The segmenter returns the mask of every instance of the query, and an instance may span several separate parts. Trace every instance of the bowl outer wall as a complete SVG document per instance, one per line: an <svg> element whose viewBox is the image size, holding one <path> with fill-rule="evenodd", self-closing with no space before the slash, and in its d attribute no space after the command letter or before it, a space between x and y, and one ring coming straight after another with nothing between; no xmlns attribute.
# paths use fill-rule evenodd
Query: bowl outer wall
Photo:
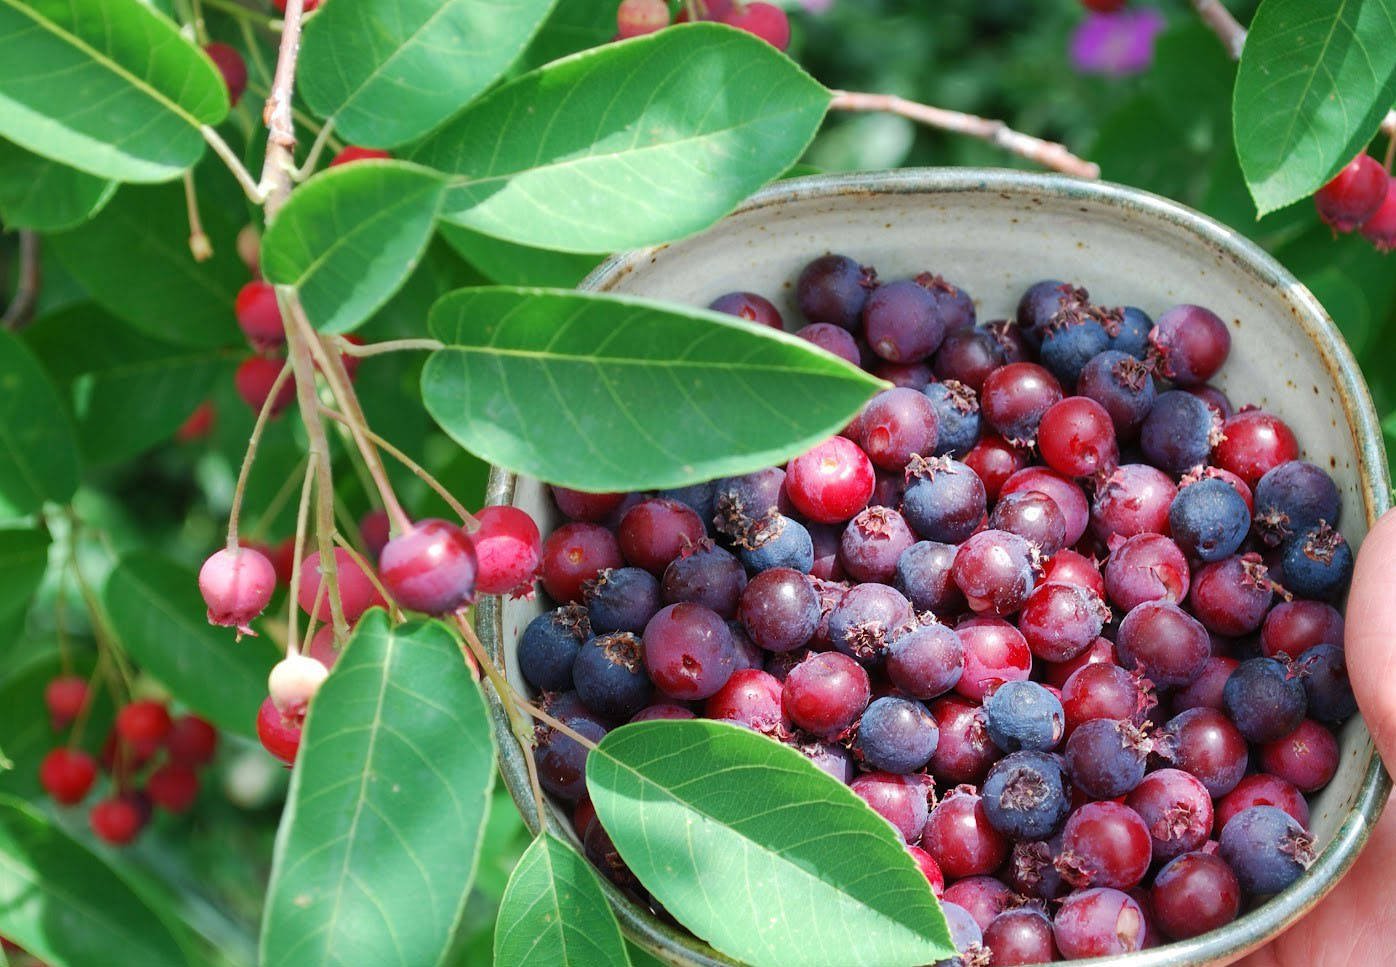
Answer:
<svg viewBox="0 0 1396 967"><path fill-rule="evenodd" d="M877 266L884 280L934 270L975 295L980 320L1012 316L1018 295L1039 278L1060 278L1086 285L1097 303L1137 305L1154 315L1181 301L1205 304L1227 321L1233 336L1233 354L1217 382L1235 401L1270 407L1294 427L1306 458L1331 470L1345 500L1342 531L1355 548L1390 502L1390 484L1378 418L1354 358L1318 300L1272 257L1239 233L1170 200L1121 185L999 169L931 169L793 179L769 186L708 231L676 243L613 256L596 269L580 287L702 305L726 291L749 289L773 299L794 329L793 280L805 261L828 250L840 251ZM1380 814L1392 787L1362 721L1357 717L1342 727L1340 772L1314 803L1313 828L1323 848L1315 864L1285 893L1217 931L1136 954L1081 963L1160 967L1229 963L1275 936L1316 904L1352 864ZM641 909L606 883L607 892L630 939L670 964L729 965L734 962ZM538 601L507 601L490 597L477 609L482 640L496 658L503 657L510 681L523 684L513 654L520 630L542 607ZM546 534L558 519L544 486L494 467L488 484L487 503L516 503L533 514ZM531 829L539 827L523 759L494 692L488 689L506 783ZM551 804L549 826L571 836L567 812Z"/></svg>

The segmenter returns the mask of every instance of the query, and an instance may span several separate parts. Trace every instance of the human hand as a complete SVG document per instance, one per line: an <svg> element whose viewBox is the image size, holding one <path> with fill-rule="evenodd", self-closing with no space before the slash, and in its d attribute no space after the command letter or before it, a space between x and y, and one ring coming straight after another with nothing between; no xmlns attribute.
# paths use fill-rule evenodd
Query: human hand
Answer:
<svg viewBox="0 0 1396 967"><path fill-rule="evenodd" d="M1396 809L1386 808L1360 857L1335 889L1307 915L1266 946L1240 961L1237 967L1371 967L1396 961L1396 848ZM1364 541L1358 557L1346 613L1345 645L1349 672L1361 713L1388 768L1396 763L1396 677L1396 648L1391 647L1396 623L1396 514L1395 510L1382 517Z"/></svg>

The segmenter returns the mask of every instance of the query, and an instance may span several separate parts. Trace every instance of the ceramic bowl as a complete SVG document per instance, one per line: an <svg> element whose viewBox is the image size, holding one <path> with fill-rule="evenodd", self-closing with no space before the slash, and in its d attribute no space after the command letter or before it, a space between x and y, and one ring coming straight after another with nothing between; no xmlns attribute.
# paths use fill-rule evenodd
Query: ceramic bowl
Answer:
<svg viewBox="0 0 1396 967"><path fill-rule="evenodd" d="M1095 302L1138 305L1153 316L1183 301L1209 306L1231 326L1234 348L1218 382L1234 401L1272 408L1294 428L1307 459L1330 470L1343 495L1342 532L1355 547L1389 502L1390 486L1377 416L1356 364L1331 320L1310 292L1266 253L1241 235L1174 202L1128 187L1020 172L955 168L807 178L779 183L760 193L710 230L681 242L613 257L598 268L581 287L701 306L728 290L751 290L773 299L789 321L800 319L793 303L793 282L804 262L829 250L849 254L891 279L930 269L972 293L981 320L1012 316L1021 291L1042 277L1072 280L1088 287ZM1322 850L1316 863L1287 891L1222 929L1182 942L1099 963L1154 967L1228 963L1279 933L1316 903L1350 867L1384 805L1390 785L1363 722L1355 717L1341 730L1341 764L1335 779L1313 802L1312 827ZM630 938L673 965L731 964L694 936L670 927L611 890L618 915ZM522 687L514 654L519 634L544 603L490 599L480 607L481 634ZM490 503L512 502L531 513L547 533L558 521L543 484L495 469L489 484ZM502 715L495 715L505 777L529 825L538 825L519 750ZM553 828L570 832L566 809L554 809Z"/></svg>

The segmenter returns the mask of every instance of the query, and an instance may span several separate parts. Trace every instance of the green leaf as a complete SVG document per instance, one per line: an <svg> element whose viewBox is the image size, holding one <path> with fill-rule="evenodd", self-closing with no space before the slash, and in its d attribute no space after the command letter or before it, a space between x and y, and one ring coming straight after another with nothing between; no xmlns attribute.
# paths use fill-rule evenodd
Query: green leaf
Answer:
<svg viewBox="0 0 1396 967"><path fill-rule="evenodd" d="M8 229L30 229L47 232L69 228L92 217L111 199L117 183L99 178L27 151L11 142L0 140L0 218Z"/></svg>
<svg viewBox="0 0 1396 967"><path fill-rule="evenodd" d="M0 795L0 933L47 963L59 966L101 964L105 967L179 967L190 962L181 940L172 932L167 916L158 913L102 860L25 802L7 795Z"/></svg>
<svg viewBox="0 0 1396 967"><path fill-rule="evenodd" d="M379 309L410 275L429 243L446 188L440 176L426 169L397 161L367 161L326 170L295 192L262 239L261 255L264 277L276 284L296 286L309 319L320 331L338 333L350 331Z"/></svg>
<svg viewBox="0 0 1396 967"><path fill-rule="evenodd" d="M1367 144L1396 98L1396 0L1264 0L1252 21L1242 54L1233 97L1234 134L1242 169L1261 215L1313 194Z"/></svg>
<svg viewBox="0 0 1396 967"><path fill-rule="evenodd" d="M0 792L34 800L43 795L38 779L40 763L58 740L51 726L43 690L52 679L66 673L91 676L95 659L92 651L70 650L70 663L64 664L57 642L23 637L17 634L0 642L0 734L4 752L14 763L14 770L0 772ZM79 746L96 757L115 715L108 690L98 688Z"/></svg>
<svg viewBox="0 0 1396 967"><path fill-rule="evenodd" d="M37 511L45 501L64 502L71 498L79 483L79 457L72 424L55 387L31 351L12 334L0 330L0 518L24 516Z"/></svg>
<svg viewBox="0 0 1396 967"><path fill-rule="evenodd" d="M40 320L26 332L26 339L48 366L56 379L75 379L77 431L84 458L93 463L111 463L132 457L168 439L198 404L209 396L219 378L230 378L236 356L228 350L178 346L155 340L90 304L77 304Z"/></svg>
<svg viewBox="0 0 1396 967"><path fill-rule="evenodd" d="M616 11L607 3L570 2L563 0L555 5L551 13L515 67L524 70L531 70L562 57L611 42L616 32Z"/></svg>
<svg viewBox="0 0 1396 967"><path fill-rule="evenodd" d="M610 732L587 758L587 787L599 817L622 856L641 882L678 920L723 953L757 967L829 964L831 950L846 964L919 966L955 955L945 922L927 883L894 830L846 786L822 772L797 751L730 723L695 720L631 724Z"/></svg>
<svg viewBox="0 0 1396 967"><path fill-rule="evenodd" d="M591 864L568 845L547 833L536 838L516 866L500 904L494 940L494 963L516 967L629 967L630 963L620 929Z"/></svg>
<svg viewBox="0 0 1396 967"><path fill-rule="evenodd" d="M556 0L335 0L305 24L298 90L315 113L334 121L336 132L345 140L364 146L390 148L418 138L464 107L506 70L532 38Z"/></svg>
<svg viewBox="0 0 1396 967"><path fill-rule="evenodd" d="M263 925L261 962L264 966L365 963L410 967L438 963L449 945L472 880L494 776L494 750L490 724L480 692L467 669L455 638L439 623L416 623L391 627L382 610L366 614L311 707L279 833Z"/></svg>
<svg viewBox="0 0 1396 967"><path fill-rule="evenodd" d="M233 306L238 289L248 280L247 270L236 252L237 225L217 206L203 206L203 222L214 248L213 258L196 263L188 247L189 228L182 186L124 187L96 218L74 230L53 236L45 241L93 299L137 329L159 339L187 346L213 347L240 343Z"/></svg>
<svg viewBox="0 0 1396 967"><path fill-rule="evenodd" d="M437 231L457 253L493 282L505 285L529 285L568 288L576 286L599 262L595 255L580 255L518 245L482 234L460 226L442 223Z"/></svg>
<svg viewBox="0 0 1396 967"><path fill-rule="evenodd" d="M747 33L707 23L680 26L564 59L519 78L478 101L412 151L413 160L456 175L443 210L445 220L521 244L572 252L601 253L667 241L702 230L796 161L812 139L829 104L831 94L776 49Z"/></svg>
<svg viewBox="0 0 1396 967"><path fill-rule="evenodd" d="M208 625L196 573L152 551L138 551L123 557L109 577L103 592L104 606L127 653L183 702L221 728L245 736L254 736L257 711L266 696L267 676L278 655L272 647L257 639L235 641L233 629Z"/></svg>
<svg viewBox="0 0 1396 967"><path fill-rule="evenodd" d="M0 622L22 612L42 581L47 566L50 541L48 534L36 529L0 530Z"/></svg>
<svg viewBox="0 0 1396 967"><path fill-rule="evenodd" d="M430 330L448 346L431 355L422 373L422 394L427 410L455 441L490 462L555 483L592 491L661 489L758 469L797 455L843 427L881 383L871 376L793 336L716 313L645 300L579 292L501 288L465 289L443 297L430 312Z"/></svg>
<svg viewBox="0 0 1396 967"><path fill-rule="evenodd" d="M226 87L212 62L181 36L176 24L138 0L0 0L0 131L0 135L36 153L103 178L134 182L168 181L198 161L205 148L200 126L220 123L230 110Z"/></svg>

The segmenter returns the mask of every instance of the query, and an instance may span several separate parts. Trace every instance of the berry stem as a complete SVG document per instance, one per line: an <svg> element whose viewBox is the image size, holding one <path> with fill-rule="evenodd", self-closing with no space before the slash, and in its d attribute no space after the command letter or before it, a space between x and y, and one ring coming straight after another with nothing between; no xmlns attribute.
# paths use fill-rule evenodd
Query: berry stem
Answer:
<svg viewBox="0 0 1396 967"><path fill-rule="evenodd" d="M336 338L336 349L341 353L358 357L366 357L400 351L435 351L445 348L445 344L438 340L426 338L393 340L360 345L341 338Z"/></svg>
<svg viewBox="0 0 1396 967"><path fill-rule="evenodd" d="M226 545L228 550L235 550L238 546L238 528L240 512L246 486L263 431L268 422L276 400L286 380L292 374L292 368L289 364L283 366L273 383L259 412L253 427L236 483L229 515Z"/></svg>
<svg viewBox="0 0 1396 967"><path fill-rule="evenodd" d="M1064 145L1027 135L1009 128L1005 122L915 102L893 95L834 90L830 109L852 112L885 112L895 114L930 127L978 138L1048 168L1085 179L1099 179L1099 165L1073 155Z"/></svg>
<svg viewBox="0 0 1396 967"><path fill-rule="evenodd" d="M21 330L33 320L42 283L39 235L31 230L21 230L18 239L18 264L19 276L14 295L0 320L0 326L11 331Z"/></svg>
<svg viewBox="0 0 1396 967"><path fill-rule="evenodd" d="M336 532L334 536L335 544L342 548L353 559L390 607L390 616L395 623L401 623L405 619L391 594L381 580L375 568L371 566L361 553L341 533Z"/></svg>
<svg viewBox="0 0 1396 967"><path fill-rule="evenodd" d="M314 463L308 460L305 469L297 515L291 573L288 594L288 608L287 655L294 656L300 654L299 641L299 622L297 598L302 564L305 554L305 540L308 523L310 495L315 473Z"/></svg>
<svg viewBox="0 0 1396 967"><path fill-rule="evenodd" d="M277 492L266 505L252 530L250 540L260 540L272 524L291 495L295 490L297 481L304 468L307 458L302 457L290 474L286 478Z"/></svg>
<svg viewBox="0 0 1396 967"><path fill-rule="evenodd" d="M296 181L303 181L313 173L318 163L320 157L331 138L334 124L333 118L329 118L318 132L304 161L294 176Z"/></svg>
<svg viewBox="0 0 1396 967"><path fill-rule="evenodd" d="M362 432L375 446L387 452L432 488L472 530L478 526L478 522L439 480L395 446L366 426L361 426ZM328 418L348 425L350 421L343 415L322 405L321 412Z"/></svg>
<svg viewBox="0 0 1396 967"><path fill-rule="evenodd" d="M191 253L196 262L204 262L213 256L214 252L211 242L202 225L199 209L196 187L191 169L183 174L183 183L190 233L188 242Z"/></svg>
<svg viewBox="0 0 1396 967"><path fill-rule="evenodd" d="M1393 163L1396 162L1396 125L1392 129L1387 131L1388 142L1383 162L1384 166L1390 175L1393 169Z"/></svg>
<svg viewBox="0 0 1396 967"><path fill-rule="evenodd" d="M249 200L254 204L261 205L265 200L265 193L236 154L213 127L203 124L200 129L205 141L230 171Z"/></svg>

